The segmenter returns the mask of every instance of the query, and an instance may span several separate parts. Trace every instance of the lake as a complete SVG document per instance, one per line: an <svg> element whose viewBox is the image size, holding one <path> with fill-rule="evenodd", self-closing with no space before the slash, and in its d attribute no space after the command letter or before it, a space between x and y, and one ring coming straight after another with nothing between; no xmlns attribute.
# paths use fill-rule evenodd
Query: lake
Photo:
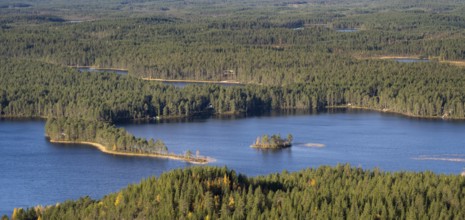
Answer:
<svg viewBox="0 0 465 220"><path fill-rule="evenodd" d="M145 178L152 175L158 175L167 170L189 165L178 161L144 158L137 158L107 155L92 147L84 145L73 145L51 144L44 137L44 132L45 121L0 121L0 196L0 216L4 214L11 214L14 207L28 207L38 205L54 204L70 199L76 199L87 194L94 198L100 198L106 194L117 191L131 183L136 183Z"/></svg>
<svg viewBox="0 0 465 220"><path fill-rule="evenodd" d="M348 28L346 29L336 29L336 32L347 33L351 33L360 31L358 29Z"/></svg>
<svg viewBox="0 0 465 220"><path fill-rule="evenodd" d="M149 138L160 138L165 141L170 150L182 154L187 148L194 152L198 149L201 154L212 157L218 160L211 165L227 166L248 175L259 175L284 170L295 171L307 167L316 167L322 165L335 165L339 163L347 163L365 168L371 168L378 167L383 170L394 171L405 170L416 171L431 170L438 173L452 173L459 174L465 167L465 141L462 136L465 131L465 122L458 122L439 120L422 120L406 118L401 116L375 112L359 111L350 110L349 112L291 115L266 116L234 119L197 119L183 122L147 123L132 123L119 125L137 136ZM266 151L249 148L259 135L277 133L285 136L290 132L294 137L295 145L291 148L278 151ZM314 144L322 144L326 147L318 148L305 146ZM464 161L458 162L445 161L449 159L459 159Z"/></svg>
<svg viewBox="0 0 465 220"><path fill-rule="evenodd" d="M128 71L127 70L113 69L98 68L84 67L77 67L79 68L75 68L80 72L88 72L99 73L106 72L118 74L123 75L127 75L128 73Z"/></svg>
<svg viewBox="0 0 465 220"><path fill-rule="evenodd" d="M345 163L364 168L378 168L388 171L421 171L430 170L437 173L458 174L465 169L465 121L427 120L412 119L396 115L375 112L347 110L342 112L311 114L281 114L242 118L208 118L146 123L127 123L117 125L125 128L136 136L163 139L171 152L182 153L189 149L193 152L199 150L201 155L213 157L217 160L209 165L226 166L251 176L279 172L283 170L296 171L304 168ZM2 120L0 124L0 168L2 174L0 178L0 214L11 214L13 207L27 207L39 204L53 204L69 199L76 199L87 194L96 199L108 193L117 191L131 183L137 183L142 179L152 175L160 175L162 172L191 165L185 162L164 159L123 157L104 154L91 146L50 144L44 137L44 121L18 121ZM286 136L290 132L294 137L294 147L276 151L253 149L249 147L259 135L276 133Z"/></svg>

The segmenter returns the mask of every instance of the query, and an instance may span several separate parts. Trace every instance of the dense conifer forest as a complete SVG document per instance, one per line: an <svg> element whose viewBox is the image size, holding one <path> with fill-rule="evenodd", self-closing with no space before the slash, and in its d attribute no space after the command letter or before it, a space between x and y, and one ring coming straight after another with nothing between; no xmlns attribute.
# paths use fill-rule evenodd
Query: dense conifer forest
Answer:
<svg viewBox="0 0 465 220"><path fill-rule="evenodd" d="M465 119L465 5L463 0L406 0L348 0L296 1L264 0L242 1L106 0L100 1L0 0L0 118L47 118L47 134L55 139L70 141L96 141L113 150L126 152L165 153L169 150L161 141L139 139L112 124L126 120L151 120L233 114L249 115L282 110L320 111L326 108L362 108L419 117L454 119ZM425 173L385 173L342 166L251 178L236 174L231 170L215 168L196 168L169 172L158 179L152 178L99 201L87 198L44 209L15 210L18 219L59 219L75 216L79 218L220 218L248 219L267 218L347 218L352 219L431 218L435 219L454 218L463 219L463 178ZM245 85L227 87L213 84L192 85L181 88L148 79L208 80L240 82ZM77 66L128 69L129 75L79 72ZM423 58L430 62L400 63L386 57Z"/></svg>
<svg viewBox="0 0 465 220"><path fill-rule="evenodd" d="M325 72L306 75L306 83L279 86L267 85L253 85L225 87L216 85L191 85L184 88L177 88L157 82L145 81L135 77L110 74L80 73L73 69L35 61L26 63L9 59L0 59L0 112L2 117L75 117L112 122L131 119L148 119L156 117L185 117L203 114L257 113L288 109L318 110L330 106L360 107L399 113L411 116L428 117L465 118L465 86L464 69L437 63L413 63L406 64L374 60L364 61L353 60L346 64L344 70L333 67L334 63L328 66Z"/></svg>
<svg viewBox="0 0 465 220"><path fill-rule="evenodd" d="M464 8L460 1L435 2L397 1L309 1L287 2L276 1L228 2L191 2L183 4L175 1L153 1L90 3L66 3L50 6L46 0L34 3L14 2L2 2L0 21L1 60L0 115L4 117L66 117L75 116L110 121L161 116L190 116L201 113L211 104L217 113L247 113L286 109L321 109L327 106L345 105L401 113L411 116L430 117L464 118L463 76L465 69L443 62L455 60L459 64L465 58L464 29L465 25ZM189 79L206 80L230 80L254 85L240 88L192 87L179 90L158 84L141 81L133 78ZM107 75L78 74L65 66L87 66L129 69L130 78ZM382 56L400 56L430 58L430 63L398 63L394 61L373 59ZM356 30L339 33L340 29Z"/></svg>
<svg viewBox="0 0 465 220"><path fill-rule="evenodd" d="M102 148L101 150L107 153L131 156L148 156L161 157L182 160L194 163L208 163L208 158L202 157L198 154L194 156L190 150L187 150L186 154L184 155L169 153L167 147L162 140L156 140L152 139L148 140L140 138L137 138L127 132L122 128L117 128L109 123L93 120L86 120L70 118L67 119L63 118L52 118L47 120L45 129L46 135L52 142L61 143L91 143L95 146Z"/></svg>
<svg viewBox="0 0 465 220"><path fill-rule="evenodd" d="M160 140L156 141L152 139L148 141L136 138L124 131L124 129L115 127L106 123L100 122L86 122L83 120L64 119L62 118L56 119L52 119L48 120L45 128L47 136L53 140L60 141L79 141L81 140L86 141L103 142L104 146L115 147L107 150L114 150L118 147L122 148L120 151L156 153L166 153L167 149L164 143Z"/></svg>
<svg viewBox="0 0 465 220"><path fill-rule="evenodd" d="M195 167L182 170L175 170L162 174L159 178L151 177L138 184L129 186L119 192L111 194L99 200L84 197L75 201L67 201L53 206L25 209L16 209L12 216L17 219L190 219L357 219L465 219L464 208L465 204L464 177L449 175L439 175L428 172L422 173L408 173L404 172L390 173L377 170L368 171L346 165L340 165L336 167L321 167L317 169L308 169L292 173L284 172L250 178L225 168L203 167Z"/></svg>

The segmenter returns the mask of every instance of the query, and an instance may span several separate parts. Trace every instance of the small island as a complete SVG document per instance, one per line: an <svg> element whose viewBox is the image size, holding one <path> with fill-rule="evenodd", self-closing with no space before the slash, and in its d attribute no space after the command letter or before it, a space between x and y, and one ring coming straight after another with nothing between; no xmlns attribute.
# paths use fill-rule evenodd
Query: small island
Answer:
<svg viewBox="0 0 465 220"><path fill-rule="evenodd" d="M270 136L266 134L261 137L257 137L255 143L251 145L252 148L267 149L280 149L285 148L293 146L292 145L293 136L290 134L287 135L287 138L283 138L278 134L274 134Z"/></svg>

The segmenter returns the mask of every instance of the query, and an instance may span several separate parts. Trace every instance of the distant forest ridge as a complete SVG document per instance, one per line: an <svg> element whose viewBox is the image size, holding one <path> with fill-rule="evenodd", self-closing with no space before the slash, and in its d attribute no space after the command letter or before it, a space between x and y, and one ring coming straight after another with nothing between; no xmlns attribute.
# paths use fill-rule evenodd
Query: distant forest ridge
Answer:
<svg viewBox="0 0 465 220"><path fill-rule="evenodd" d="M2 3L9 5L23 3L31 6L18 9L7 7L1 8L0 27L0 55L7 57L39 60L43 62L69 66L89 66L128 69L130 75L143 78L211 80L231 80L269 85L280 85L306 82L308 75L328 71L326 65L332 65L336 68L345 69L344 65L332 63L357 57L394 56L411 56L428 58L439 61L465 61L464 35L465 21L463 1L269 1L197 1L182 3L175 1L109 1L95 2L76 2L54 1L56 6L46 5L46 1L34 2ZM339 32L340 29L351 29L355 32Z"/></svg>

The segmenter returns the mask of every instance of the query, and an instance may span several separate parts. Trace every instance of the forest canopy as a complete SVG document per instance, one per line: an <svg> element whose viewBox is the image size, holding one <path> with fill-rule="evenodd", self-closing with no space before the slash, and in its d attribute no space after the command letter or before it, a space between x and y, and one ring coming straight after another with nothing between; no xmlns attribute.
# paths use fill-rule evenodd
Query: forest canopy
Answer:
<svg viewBox="0 0 465 220"><path fill-rule="evenodd" d="M131 185L121 191L106 196L98 201L87 197L72 201L67 201L53 206L24 209L16 209L13 215L18 219L91 219L265 219L329 219L333 218L344 219L461 219L465 218L464 205L465 207L465 178L454 175L440 175L429 172L420 173L402 172L382 172L377 169L370 171L343 165L339 165L333 168L325 166L315 169L308 169L291 173L285 171L264 176L248 177L226 168L204 167L196 167L174 170L163 174L159 177L150 177L139 184Z"/></svg>
<svg viewBox="0 0 465 220"><path fill-rule="evenodd" d="M322 109L328 106L353 106L422 117L465 118L463 84L465 68L453 66L447 62L465 66L465 12L462 1L367 1L363 0L287 1L270 0L238 1L199 1L182 3L177 1L87 1L71 2L57 0L52 4L48 1L0 1L0 58L1 62L0 117L80 117L110 121L159 117L185 117L204 113L210 104L218 114L263 112L282 109ZM138 80L143 79L174 79L236 81L251 85L238 88L204 87L190 86L181 90L160 84ZM85 66L128 69L131 77L115 76L108 74L79 74L67 66ZM430 62L420 63L400 63L390 60L376 60L384 56L393 57L428 58ZM17 85L24 80L24 85Z"/></svg>
<svg viewBox="0 0 465 220"><path fill-rule="evenodd" d="M151 120L233 114L256 114L280 110L320 111L329 108L359 108L398 113L414 117L465 119L465 9L463 0L386 0L318 0L292 1L270 0L204 1L144 0L130 1L0 0L0 118L46 118L48 136L65 141L97 141L120 151L166 153L167 149L161 141L139 139L112 124L126 120ZM387 173L342 166L248 178L225 168L198 167L169 172L158 178L154 177L98 200L87 197L45 208L16 209L12 216L19 219L66 219L73 218L96 219L172 218L297 219L317 218L384 219L401 218L464 219L464 179L457 176L438 175L430 173ZM244 86L191 85L181 88L154 81L150 79L198 80L240 82ZM78 66L128 70L128 75L78 72ZM389 58L423 59L428 62L401 63Z"/></svg>
<svg viewBox="0 0 465 220"><path fill-rule="evenodd" d="M281 110L297 109L304 110L319 110L334 106L357 107L393 112L417 117L454 118L465 118L465 86L464 69L439 63L402 63L373 60L360 61L354 60L347 62L342 60L327 64L320 72L313 72L307 75L306 83L277 86L269 85L224 86L214 85L190 85L183 88L178 88L158 82L141 80L135 77L106 73L81 73L73 69L35 61L25 61L10 59L0 59L0 117L71 117L112 122L124 120L178 117L187 117L205 114L226 114L259 113ZM345 68L336 68L339 62Z"/></svg>

